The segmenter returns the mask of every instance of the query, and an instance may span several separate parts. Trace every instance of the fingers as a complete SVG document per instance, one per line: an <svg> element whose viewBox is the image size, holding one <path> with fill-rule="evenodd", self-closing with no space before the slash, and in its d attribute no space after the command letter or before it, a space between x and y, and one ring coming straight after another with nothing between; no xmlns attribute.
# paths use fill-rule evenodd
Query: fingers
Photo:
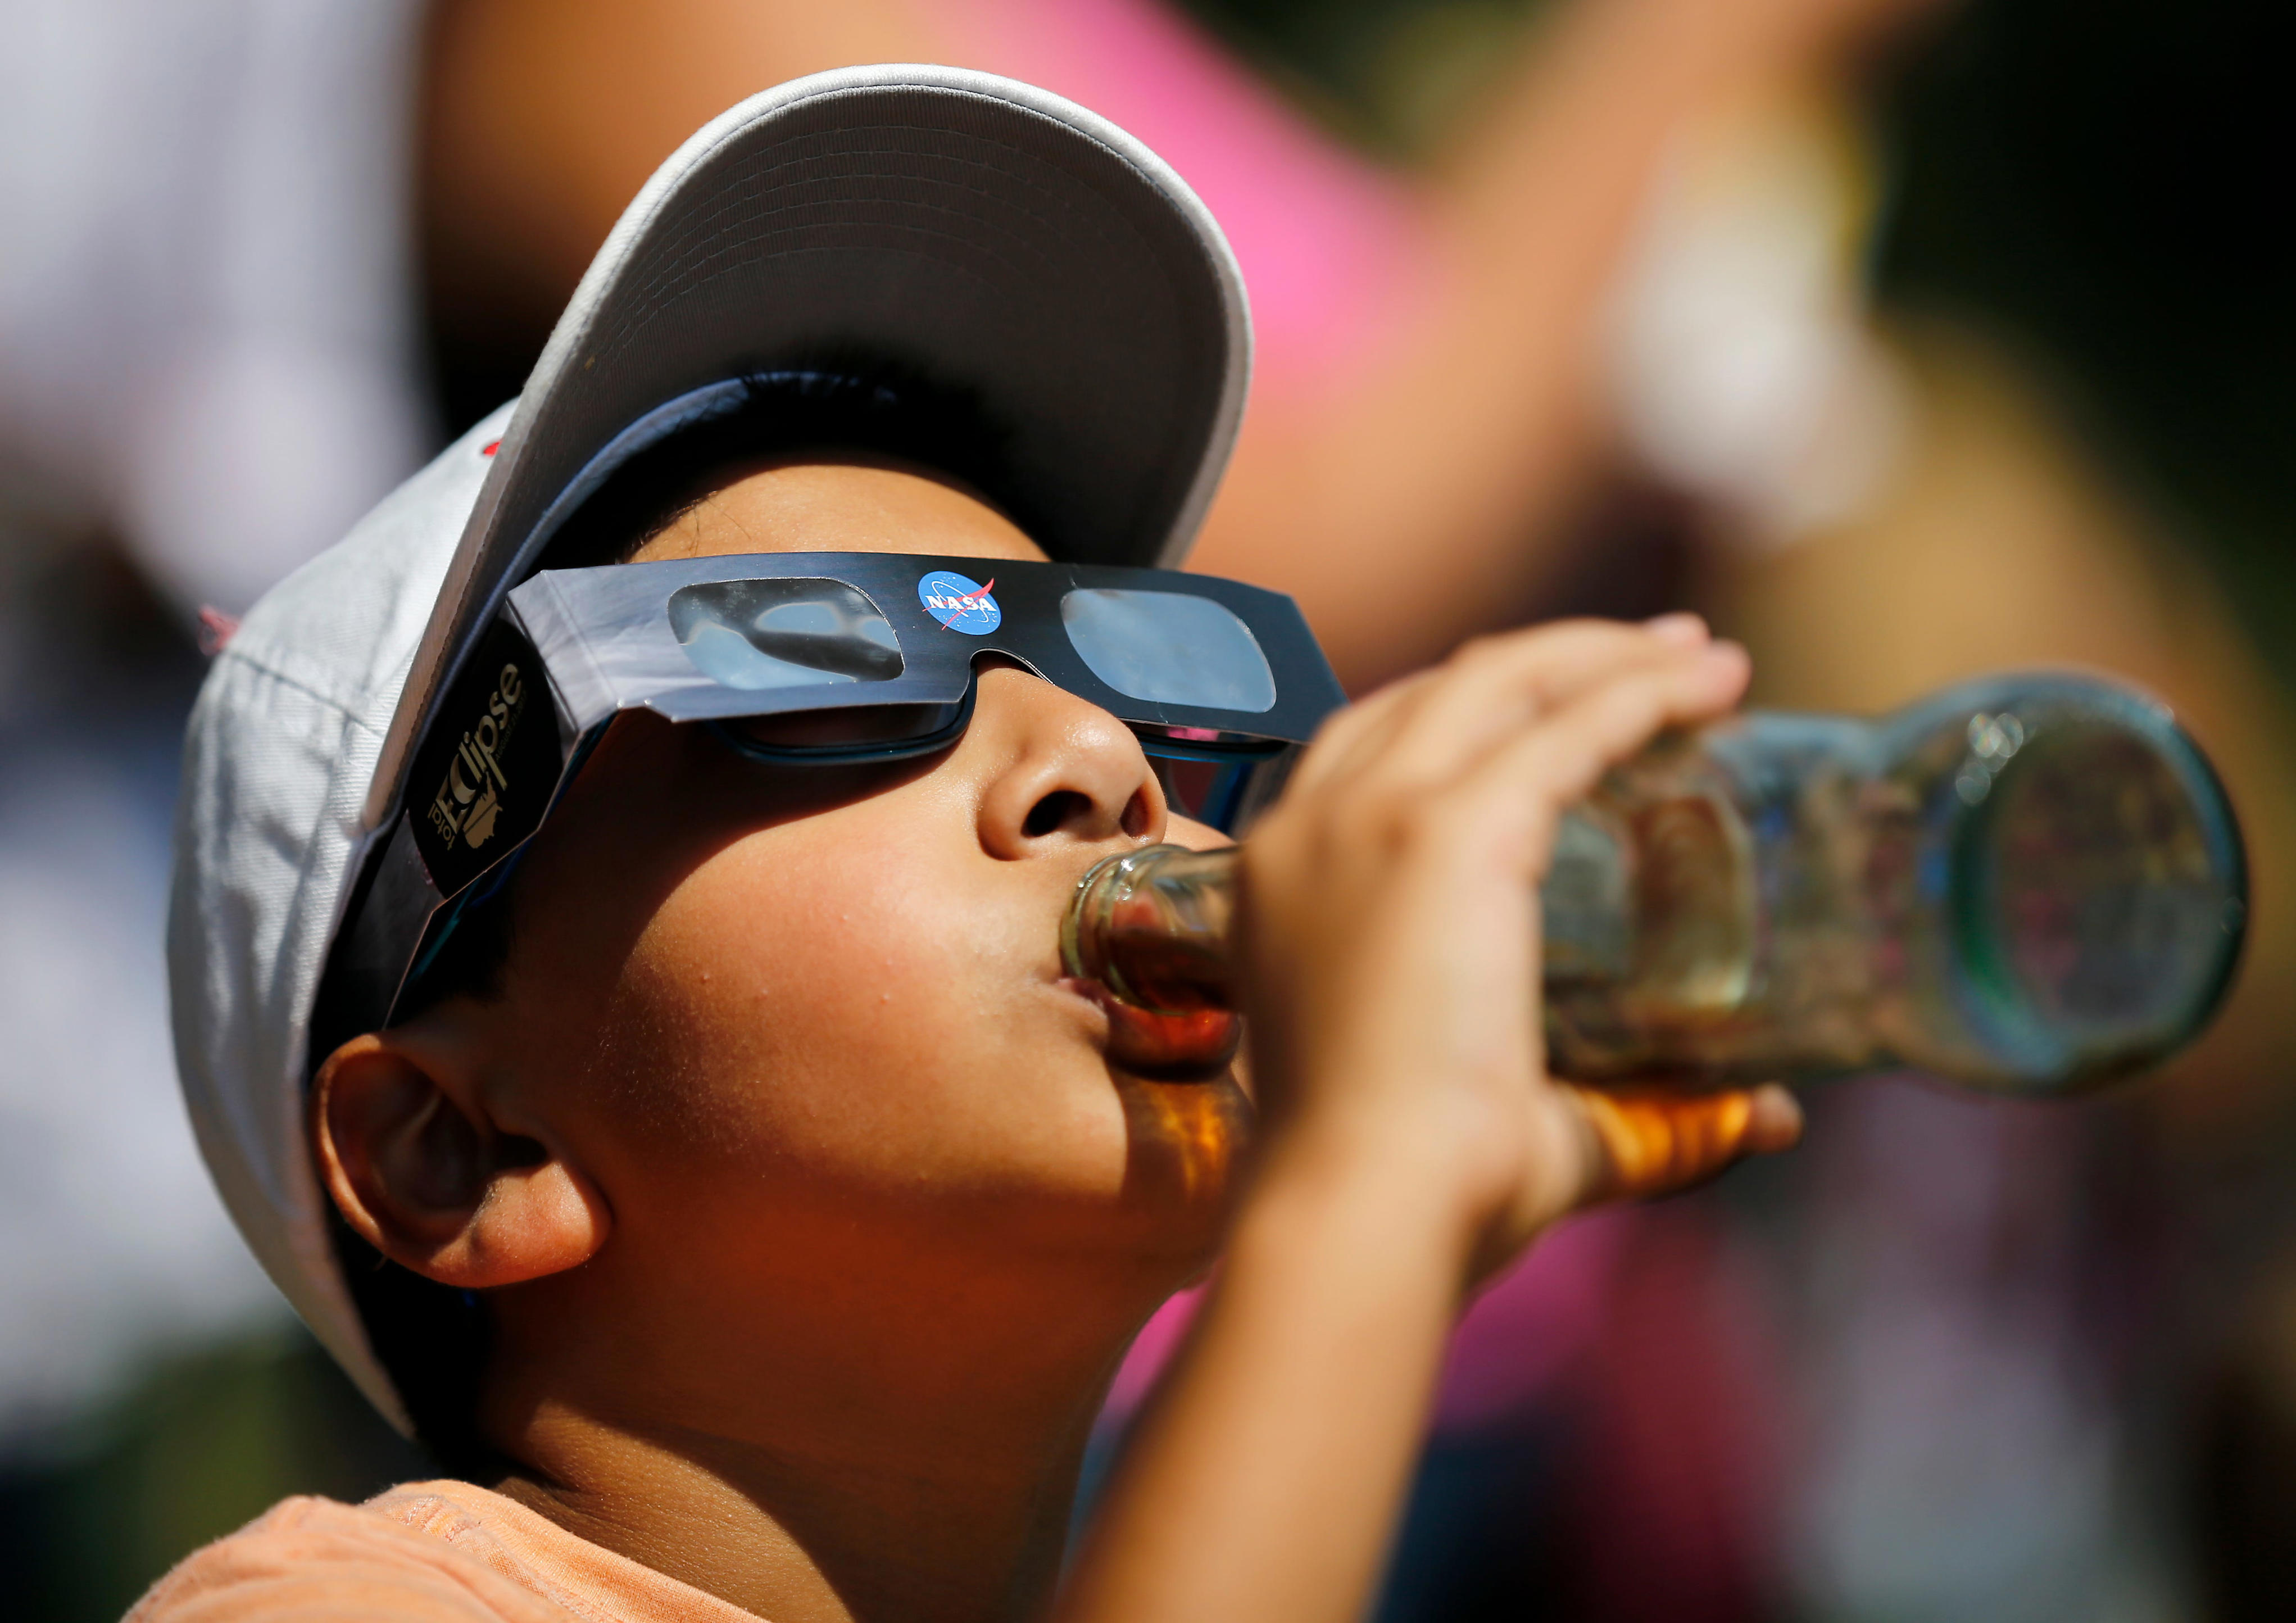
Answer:
<svg viewBox="0 0 2296 1623"><path fill-rule="evenodd" d="M1449 780L1494 746L1545 712L1605 680L1703 648L1710 640L1703 622L1693 615L1670 615L1640 627L1601 621L1564 622L1472 643L1444 664L1391 684L1332 719L1302 763L1297 783L1310 792L1328 782L1356 776L1375 765L1384 779L1398 788L1429 787Z"/></svg>
<svg viewBox="0 0 2296 1623"><path fill-rule="evenodd" d="M1731 644L1717 644L1691 654L1678 653L1591 687L1490 753L1453 797L1463 825L1513 830L1532 871L1543 871L1554 819L1562 809L1591 793L1604 772L1634 753L1665 728L1710 720L1724 713L1743 691L1749 670L1742 651Z"/></svg>
<svg viewBox="0 0 2296 1623"><path fill-rule="evenodd" d="M1423 779L1439 779L1458 763L1595 681L1707 640L1703 624L1693 616L1670 616L1653 628L1595 620L1563 622L1469 643L1443 664L1395 684L1335 720L1321 750L1323 773L1347 776L1376 758L1385 767Z"/></svg>
<svg viewBox="0 0 2296 1623"><path fill-rule="evenodd" d="M1742 696L1750 670L1742 649L1712 643L1702 623L1685 615L1639 627L1582 621L1486 641L1334 717L1244 848L1243 933L1250 960L1249 998L1273 1132L1293 1131L1319 1107L1348 1115L1347 1143L1385 1141L1351 1125L1365 1111L1418 1121L1446 1094L1472 1109L1436 1113L1443 1120L1521 1122L1524 1131L1474 1131L1458 1193L1501 1252L1585 1201L1647 1195L1706 1178L1746 1153L1786 1147L1800 1132L1799 1107L1776 1089L1695 1097L1595 1094L1550 1084L1539 1045L1538 876L1546 869L1558 818L1662 730L1716 719Z"/></svg>
<svg viewBox="0 0 2296 1623"><path fill-rule="evenodd" d="M1565 1093L1576 1101L1598 1148L1584 1203L1646 1198L1683 1189L1707 1180L1749 1154L1771 1153L1791 1148L1800 1137L1804 1118L1798 1102L1781 1086L1767 1085L1756 1089L1694 1095L1654 1091L1603 1091L1566 1086Z"/></svg>
<svg viewBox="0 0 2296 1623"><path fill-rule="evenodd" d="M1502 742L1605 684L1695 660L1707 643L1702 635L1691 648L1640 628L1590 622L1558 627L1551 637L1479 645L1466 651L1450 679L1429 685L1411 708L1407 728L1390 745L1382 768L1392 778L1431 788L1447 782Z"/></svg>

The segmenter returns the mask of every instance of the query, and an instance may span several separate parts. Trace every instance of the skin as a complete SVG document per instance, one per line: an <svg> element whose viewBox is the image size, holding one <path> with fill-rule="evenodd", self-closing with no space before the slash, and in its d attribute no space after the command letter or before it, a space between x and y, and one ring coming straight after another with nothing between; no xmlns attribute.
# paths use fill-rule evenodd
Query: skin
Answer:
<svg viewBox="0 0 2296 1623"><path fill-rule="evenodd" d="M1007 663L984 670L970 730L940 757L870 771L776 772L642 713L619 720L521 869L501 996L455 1001L337 1050L319 1071L312 1133L324 1183L349 1223L390 1257L438 1281L489 1291L500 1341L480 1412L486 1434L518 1467L499 1488L571 1530L781 1623L832 1619L1355 1617L1397 1507L1450 1318L1473 1283L1574 1205L1675 1185L1794 1138L1800 1118L1781 1093L1591 1105L1544 1077L1537 1043L1535 885L1557 810L1658 728L1725 709L1746 681L1744 657L1678 619L1644 628L1582 624L1496 641L1342 715L1247 848L1250 1013L1265 1134L1248 1169L1250 1107L1235 1078L1156 1085L1113 1067L1103 1008L1058 972L1054 927L1078 876L1099 857L1160 839L1216 840L1171 817L1136 741L1113 717ZM900 468L848 462L766 466L734 480L649 545L642 557L825 548L1039 558L1028 538L969 495ZM1082 1442L1123 1346L1154 1307L1234 1234L1220 1285L1067 1594L1053 1595Z"/></svg>

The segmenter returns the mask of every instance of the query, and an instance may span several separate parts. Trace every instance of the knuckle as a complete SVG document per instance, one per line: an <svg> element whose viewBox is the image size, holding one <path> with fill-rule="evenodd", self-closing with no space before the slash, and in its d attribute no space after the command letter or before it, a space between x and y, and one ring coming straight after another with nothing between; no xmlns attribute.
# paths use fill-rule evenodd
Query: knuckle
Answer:
<svg viewBox="0 0 2296 1623"><path fill-rule="evenodd" d="M1348 741L1356 735L1367 725L1365 708L1349 707L1337 711L1319 724L1310 740L1305 762L1324 766L1343 750Z"/></svg>
<svg viewBox="0 0 2296 1623"><path fill-rule="evenodd" d="M1359 826L1368 844L1392 857L1414 851L1441 837L1444 825L1443 808L1447 797L1384 795L1359 808L1364 821Z"/></svg>
<svg viewBox="0 0 2296 1623"><path fill-rule="evenodd" d="M1374 817L1381 846L1391 852L1410 850L1424 843L1430 835L1433 814L1429 803L1401 800L1386 803L1378 808Z"/></svg>
<svg viewBox="0 0 2296 1623"><path fill-rule="evenodd" d="M1653 731L1663 720L1669 709L1669 687L1665 674L1652 671L1620 683L1606 692L1593 718L1606 735L1634 734Z"/></svg>
<svg viewBox="0 0 2296 1623"><path fill-rule="evenodd" d="M1487 667L1521 651L1533 634L1515 632L1482 634L1469 638L1456 649L1448 662L1456 667L1475 668Z"/></svg>
<svg viewBox="0 0 2296 1623"><path fill-rule="evenodd" d="M1429 675L1430 684L1438 691L1455 689L1461 684L1483 679L1497 661L1498 657L1487 637L1477 637L1457 645Z"/></svg>

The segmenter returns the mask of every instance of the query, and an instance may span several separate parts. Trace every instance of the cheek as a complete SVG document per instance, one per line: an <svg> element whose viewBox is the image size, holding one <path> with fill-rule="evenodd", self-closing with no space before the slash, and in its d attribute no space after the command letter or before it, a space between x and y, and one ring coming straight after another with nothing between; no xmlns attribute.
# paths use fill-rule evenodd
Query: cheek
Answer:
<svg viewBox="0 0 2296 1623"><path fill-rule="evenodd" d="M969 838L934 847L911 815L895 829L872 830L875 817L825 818L735 840L691 873L650 920L625 968L614 1023L653 1034L639 1085L657 1089L652 1113L682 1141L681 1168L699 1153L805 1183L914 1193L1111 1194L1123 1185L1127 1115L1071 1000L1051 983L1054 919L1023 873L980 855Z"/></svg>

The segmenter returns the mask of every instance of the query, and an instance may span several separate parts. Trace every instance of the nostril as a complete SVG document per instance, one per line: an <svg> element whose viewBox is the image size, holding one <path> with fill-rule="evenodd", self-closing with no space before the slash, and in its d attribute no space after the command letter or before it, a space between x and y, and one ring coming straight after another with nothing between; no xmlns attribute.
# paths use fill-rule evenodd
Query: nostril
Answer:
<svg viewBox="0 0 2296 1623"><path fill-rule="evenodd" d="M499 1168L521 1168L539 1166L548 1159L548 1152L539 1141L525 1136L505 1134L496 1140L494 1163Z"/></svg>
<svg viewBox="0 0 2296 1623"><path fill-rule="evenodd" d="M1090 813L1093 804L1087 796L1071 790L1061 790L1046 794L1031 807L1022 825L1024 834L1031 838L1038 838L1055 832L1075 818Z"/></svg>
<svg viewBox="0 0 2296 1623"><path fill-rule="evenodd" d="M1147 836L1154 825L1156 811L1148 791L1144 787L1128 800L1119 823L1125 835L1136 839Z"/></svg>

